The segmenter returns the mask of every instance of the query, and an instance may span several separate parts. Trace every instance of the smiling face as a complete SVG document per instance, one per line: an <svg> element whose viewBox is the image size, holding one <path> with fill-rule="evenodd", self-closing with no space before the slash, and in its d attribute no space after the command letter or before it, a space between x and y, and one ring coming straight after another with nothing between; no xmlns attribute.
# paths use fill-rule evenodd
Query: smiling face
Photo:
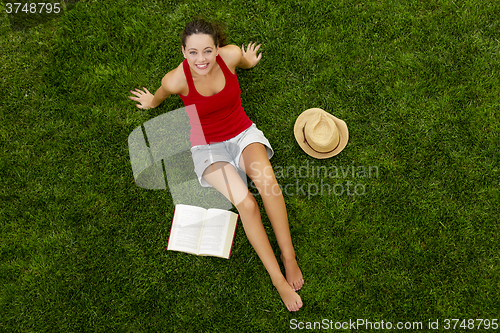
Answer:
<svg viewBox="0 0 500 333"><path fill-rule="evenodd" d="M218 53L218 47L215 46L213 38L209 35L205 34L193 34L186 39L186 47L182 46L182 51L191 69L199 75L206 75L211 72L216 63L216 57Z"/></svg>

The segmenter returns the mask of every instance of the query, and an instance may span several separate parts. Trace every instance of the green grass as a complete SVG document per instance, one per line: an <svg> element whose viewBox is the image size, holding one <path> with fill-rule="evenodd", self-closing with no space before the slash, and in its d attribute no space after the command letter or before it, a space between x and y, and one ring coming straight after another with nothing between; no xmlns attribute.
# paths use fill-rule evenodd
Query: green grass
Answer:
<svg viewBox="0 0 500 333"><path fill-rule="evenodd" d="M384 322L440 320L441 332L446 318L495 319L500 312L499 201L500 5L498 1L260 1L79 1L68 6L60 16L28 19L3 12L0 16L0 134L0 332L281 332L290 330L290 320L343 322L360 318ZM171 97L156 109L139 111L127 97L130 89L144 86L154 92L164 74L183 61L178 37L186 23L197 14L225 23L230 43L262 42L263 58L255 69L238 71L245 111L269 139L276 152L271 164L278 166L376 167L378 172L363 178L350 174L332 178L282 176L278 180L284 186L291 183L362 185L364 195L308 195L292 190L285 196L293 241L306 282L300 293L305 305L298 313L288 313L239 224L230 261L165 251L174 207L169 192L145 190L135 186L126 143L130 131L153 117L183 106L179 96ZM318 106L347 121L350 133L349 144L341 154L328 160L314 160L301 151L293 136L294 120L303 110ZM278 247L263 208L262 217L277 254Z"/></svg>

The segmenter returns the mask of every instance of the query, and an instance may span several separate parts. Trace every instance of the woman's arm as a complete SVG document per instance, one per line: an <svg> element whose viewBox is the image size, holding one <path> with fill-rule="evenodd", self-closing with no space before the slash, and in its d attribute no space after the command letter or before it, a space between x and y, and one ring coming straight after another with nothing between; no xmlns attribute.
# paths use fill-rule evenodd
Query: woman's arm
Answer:
<svg viewBox="0 0 500 333"><path fill-rule="evenodd" d="M138 97L129 96L130 99L139 102L139 104L135 105L139 108L144 109L154 108L161 104L166 98L170 96L170 95L161 85L153 96L145 87L143 87L144 91L137 89L134 91L129 91L133 94Z"/></svg>
<svg viewBox="0 0 500 333"><path fill-rule="evenodd" d="M250 43L249 44L246 52L242 44L241 50L237 45L227 45L223 47L219 48L219 53L222 57L227 66L233 71L237 67L248 69L254 67L258 63L262 56L262 52L257 56L257 52L261 45L257 45Z"/></svg>
<svg viewBox="0 0 500 333"><path fill-rule="evenodd" d="M168 97L173 94L178 94L176 86L178 86L175 76L175 70L168 72L163 78L161 86L157 90L154 95L149 92L145 87L143 87L144 91L137 89L134 91L129 91L137 97L129 96L129 98L140 103L136 105L138 108L145 109L154 108L158 106Z"/></svg>
<svg viewBox="0 0 500 333"><path fill-rule="evenodd" d="M137 97L129 96L131 100L139 102L139 104L136 104L136 107L143 109L155 108L164 100L170 95L161 85L153 96L147 88L143 87L144 91L137 88L136 87L135 91L129 91Z"/></svg>

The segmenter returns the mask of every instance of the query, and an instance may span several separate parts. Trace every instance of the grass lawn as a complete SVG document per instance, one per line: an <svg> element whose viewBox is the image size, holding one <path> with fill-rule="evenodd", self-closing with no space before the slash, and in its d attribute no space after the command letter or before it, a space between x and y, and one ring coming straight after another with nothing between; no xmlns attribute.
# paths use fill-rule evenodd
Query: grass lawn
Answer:
<svg viewBox="0 0 500 333"><path fill-rule="evenodd" d="M171 1L83 0L64 3L60 14L7 13L6 1L0 5L0 269L0 332L282 332L309 326L326 319L331 327L361 319L372 322L372 328L409 322L407 331L427 331L431 322L438 331L463 331L468 327L491 332L500 319L499 135L500 83L500 3L496 0L468 1L355 1ZM130 89L144 86L155 92L163 75L183 61L179 37L185 25L197 14L225 24L230 43L239 45L253 41L262 43L263 58L254 69L237 71L247 116L265 133L276 152L271 162L284 192L293 240L306 283L299 293L305 305L299 312L289 314L239 224L230 260L166 251L174 205L169 191L141 189L134 184L127 144L128 135L147 120L183 106L179 96L170 97L156 109L138 110L128 98ZM319 107L346 121L350 132L349 144L339 156L324 160L312 159L301 150L293 136L294 121L303 110ZM273 248L280 254L260 197L256 196ZM357 327L359 332L371 330L367 323ZM328 195L326 183L334 190Z"/></svg>

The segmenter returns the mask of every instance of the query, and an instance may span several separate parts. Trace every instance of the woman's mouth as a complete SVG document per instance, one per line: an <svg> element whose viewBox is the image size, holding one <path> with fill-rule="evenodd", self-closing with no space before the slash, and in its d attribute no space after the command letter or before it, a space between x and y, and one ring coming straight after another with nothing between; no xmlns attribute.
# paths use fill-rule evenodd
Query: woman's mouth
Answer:
<svg viewBox="0 0 500 333"><path fill-rule="evenodd" d="M197 68L202 70L208 68L209 63L204 63L206 64L195 64L195 65Z"/></svg>

